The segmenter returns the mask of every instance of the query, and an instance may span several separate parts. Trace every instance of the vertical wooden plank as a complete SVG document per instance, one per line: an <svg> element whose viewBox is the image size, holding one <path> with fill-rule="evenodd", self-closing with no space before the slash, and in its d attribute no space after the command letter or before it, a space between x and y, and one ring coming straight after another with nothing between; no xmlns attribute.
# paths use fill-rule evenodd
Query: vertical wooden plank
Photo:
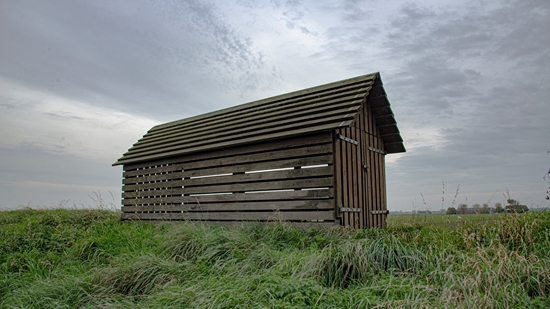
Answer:
<svg viewBox="0 0 550 309"><path fill-rule="evenodd" d="M366 124L367 121L365 116L367 108L365 104L362 109L361 116L362 120L361 125L361 152L362 168L361 166L363 185L363 195L362 197L363 201L362 216L363 224L363 228L368 228L369 221L368 220L368 195L369 187L367 171L364 167L368 166L367 157L368 145L367 147L368 140L366 134L367 129Z"/></svg>
<svg viewBox="0 0 550 309"><path fill-rule="evenodd" d="M347 207L352 208L354 207L353 202L354 189L353 184L353 162L352 149L354 145L348 142L345 142L346 146L347 163L347 167L348 173L347 172L348 195L347 199L348 203L347 202ZM353 229L353 213L347 212L348 223ZM351 133L351 128L347 127L345 131L345 136L350 137Z"/></svg>
<svg viewBox="0 0 550 309"><path fill-rule="evenodd" d="M361 148L361 144L356 146L356 158L357 162L356 166L357 170L357 201L358 205L357 206L362 212L357 213L357 228L363 228L363 223L362 219L363 213L363 191L362 170ZM359 128L355 128L355 135L356 139L360 144L361 138L361 131Z"/></svg>
<svg viewBox="0 0 550 309"><path fill-rule="evenodd" d="M371 211L376 210L376 204L377 202L376 197L377 193L376 188L376 179L375 174L376 176L375 153L369 149L369 174L371 182L370 192L371 206L369 210L369 215L371 219L371 227L377 227L378 223L376 215L373 215ZM369 146L374 147L374 128L375 126L370 107L369 107L368 111L369 125Z"/></svg>
<svg viewBox="0 0 550 309"><path fill-rule="evenodd" d="M384 187L385 185L382 180L383 175L383 171L382 171L384 167L382 163L384 155L380 153L378 153L378 172L379 194L379 202L380 200L379 209L380 211L384 210ZM381 138L379 136L378 127L377 130L377 137L378 145L377 149L382 149L383 147ZM379 215L380 221L380 227L384 226L385 219L384 215Z"/></svg>
<svg viewBox="0 0 550 309"><path fill-rule="evenodd" d="M349 194L348 189L348 171L347 167L348 165L347 161L348 159L346 142L342 141L341 143L342 161L342 185L343 189L342 194L342 201L343 207L348 207L348 198ZM343 226L345 227L349 225L348 214L347 212L342 212L342 219L344 223ZM345 135L345 129L341 129L339 134Z"/></svg>
<svg viewBox="0 0 550 309"><path fill-rule="evenodd" d="M371 145L370 138L370 124L369 113L370 111L368 106L365 106L365 147L366 147L365 152L365 163L367 166L367 170L365 170L365 177L367 181L367 185L368 185L366 198L367 204L366 214L367 220L367 225L369 228L372 227L372 218L370 212L372 208L372 199L371 201L372 193L372 181L370 176L372 167L370 160L370 152L367 148Z"/></svg>
<svg viewBox="0 0 550 309"><path fill-rule="evenodd" d="M359 118L358 125L356 131L356 135L358 143L357 150L358 151L357 155L358 165L357 163L358 171L358 186L359 190L358 194L360 213L358 213L359 223L359 228L365 228L364 221L364 186L363 175L364 177L363 169L362 146L363 148L362 137L362 128L364 120L362 116L362 111L365 107L363 106L360 113L358 113L358 120Z"/></svg>
<svg viewBox="0 0 550 309"><path fill-rule="evenodd" d="M376 205L375 209L377 212L381 211L381 190L380 175L381 177L380 168L381 170L380 161L380 157L383 155L377 152L374 152L375 158L375 178L376 178L375 182L376 186L375 191L376 189ZM377 127L375 126L373 127L374 139L374 146L377 150L380 147L379 142L379 138L377 132ZM377 221L377 227L382 227L382 216L378 214L376 215Z"/></svg>
<svg viewBox="0 0 550 309"><path fill-rule="evenodd" d="M361 140L361 132L362 118L361 116L363 107L362 106L357 115L356 120L354 124L354 138L358 143L355 148L356 150L356 178L357 182L356 191L357 207L362 211L355 214L356 224L356 228L363 228L362 222L363 210L361 209L362 203L362 194L363 190L362 185L362 166L361 149L362 145Z"/></svg>
<svg viewBox="0 0 550 309"><path fill-rule="evenodd" d="M356 146L348 142L350 149L351 162L350 179L351 188L350 189L350 200L351 208L357 208L357 190L356 171L357 173L356 164ZM353 229L357 228L355 220L356 216L356 212L351 212L350 217L351 221L350 222ZM348 128L348 134L347 136L353 140L355 140L354 131L355 131L353 127Z"/></svg>
<svg viewBox="0 0 550 309"><path fill-rule="evenodd" d="M385 156L382 156L381 164L382 164L381 172L382 174L381 179L383 187L382 193L383 199L383 210L387 210L387 197L386 184L385 165ZM386 227L387 222L387 215L383 215L385 216L382 216L383 220L383 226L381 227Z"/></svg>
<svg viewBox="0 0 550 309"><path fill-rule="evenodd" d="M363 196L364 204L363 215L364 223L364 227L367 228L369 227L369 219L368 214L369 202L368 197L370 189L370 184L369 182L367 169L364 167L368 167L368 137L367 133L368 129L368 119L366 118L367 110L367 105L364 105L362 115L363 120L362 129L362 162L363 166L362 168L364 188Z"/></svg>
<svg viewBox="0 0 550 309"><path fill-rule="evenodd" d="M341 147L342 171L342 198L341 196L343 207L348 207L348 165L347 160L348 162L347 149L346 142L342 141L340 143ZM349 217L347 212L343 212L342 215L343 225L345 226L349 225L349 220L348 222ZM345 135L345 129L340 129L339 134Z"/></svg>
<svg viewBox="0 0 550 309"><path fill-rule="evenodd" d="M379 174L379 170L378 159L379 155L378 153L374 153L374 158L375 160L374 165L375 189L374 187L375 195L375 200L374 209L377 213L380 209L380 199ZM375 215L376 219L376 227L380 227L381 224L380 215L377 214ZM376 141L376 137L375 140L375 145L377 144Z"/></svg>
<svg viewBox="0 0 550 309"><path fill-rule="evenodd" d="M387 210L387 196L386 183L385 162L385 155L381 155L380 161L381 169L380 167L381 179L381 185L382 191L381 189L382 203L382 210ZM387 215L383 215L382 218L382 227L386 227ZM380 147L381 150L385 151L383 141L380 137L379 139L379 143Z"/></svg>
<svg viewBox="0 0 550 309"><path fill-rule="evenodd" d="M342 206L342 169L341 148L341 144L342 140L336 137L337 132L336 134L333 134L333 151L334 155L333 158L334 176L334 180L335 188L334 186L335 201L334 206L335 204L335 221L340 220L338 224L342 224L341 220L341 216L340 209Z"/></svg>
<svg viewBox="0 0 550 309"><path fill-rule="evenodd" d="M365 190L364 194L365 208L365 226L366 228L370 227L371 223L371 219L369 215L370 203L370 199L371 183L369 177L368 168L370 168L370 164L368 158L368 148L369 144L368 129L369 120L368 119L368 107L365 103L363 114L364 123L363 124L363 132L364 144L363 148L364 154L363 153L364 166L367 166L363 170L364 174Z"/></svg>
<svg viewBox="0 0 550 309"><path fill-rule="evenodd" d="M358 167L361 161L358 159L359 149L360 145L353 145L354 171L353 176L354 174L354 208L359 208L359 202L360 198L359 194L360 190L359 185L359 173L360 171ZM352 139L359 142L359 139L357 133L357 128L360 121L360 117L356 117L355 121L351 127L351 131ZM360 228L360 224L359 222L361 214L360 212L353 212L353 224L356 229Z"/></svg>
<svg viewBox="0 0 550 309"><path fill-rule="evenodd" d="M382 210L382 196L381 191L382 193L381 174L381 167L382 169L380 158L381 160L382 154L376 152L376 163L377 169L376 167L377 187L377 210L380 211ZM380 145L379 141L380 141L377 127L375 126L374 128L376 144L375 148L380 150ZM377 216L378 220L378 227L382 228L383 222L383 216L382 216L378 214Z"/></svg>
<svg viewBox="0 0 550 309"><path fill-rule="evenodd" d="M351 190L352 208L357 208L358 204L357 187L357 146L350 143L349 142L351 150ZM351 225L354 229L358 228L357 223L357 217L358 213L352 212L350 214L352 218ZM351 127L349 130L349 138L356 141L358 139L355 135L355 127Z"/></svg>
<svg viewBox="0 0 550 309"><path fill-rule="evenodd" d="M359 228L364 228L364 222L363 218L364 212L363 207L364 209L364 201L363 197L364 193L363 168L362 149L361 150L362 145L360 144L357 148L358 151L357 156L358 165L357 163L358 173L358 206L361 210L361 213L359 213ZM357 138L359 143L361 140L362 133L360 128L357 128L356 133Z"/></svg>

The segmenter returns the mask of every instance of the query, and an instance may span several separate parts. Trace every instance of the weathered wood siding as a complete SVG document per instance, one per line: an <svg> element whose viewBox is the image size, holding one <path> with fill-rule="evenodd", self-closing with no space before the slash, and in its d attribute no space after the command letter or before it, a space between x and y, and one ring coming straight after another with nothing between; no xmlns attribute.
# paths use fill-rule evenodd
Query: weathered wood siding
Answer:
<svg viewBox="0 0 550 309"><path fill-rule="evenodd" d="M239 221L244 220L262 221L279 220L327 225L334 225L334 205L333 134L329 132L322 133L211 151L140 163L124 165L122 203L123 219L164 220Z"/></svg>
<svg viewBox="0 0 550 309"><path fill-rule="evenodd" d="M385 155L384 144L369 105L365 104L359 112L357 119L351 127L339 129L334 137L335 143L335 188L337 212L341 225L353 228L380 227L385 227L386 223L387 209L385 176ZM340 138L339 135L345 138Z"/></svg>

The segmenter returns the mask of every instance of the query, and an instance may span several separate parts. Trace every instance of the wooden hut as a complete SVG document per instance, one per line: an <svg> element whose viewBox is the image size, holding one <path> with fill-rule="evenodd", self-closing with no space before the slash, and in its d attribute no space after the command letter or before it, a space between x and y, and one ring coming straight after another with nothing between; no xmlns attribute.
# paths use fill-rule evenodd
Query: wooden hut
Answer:
<svg viewBox="0 0 550 309"><path fill-rule="evenodd" d="M126 152L114 165L123 165L122 219L159 220L239 221L244 220L259 221L284 220L306 225L341 225L353 228L385 227L386 215L385 154L406 152L379 74L375 73L286 94L156 126L151 129Z"/></svg>

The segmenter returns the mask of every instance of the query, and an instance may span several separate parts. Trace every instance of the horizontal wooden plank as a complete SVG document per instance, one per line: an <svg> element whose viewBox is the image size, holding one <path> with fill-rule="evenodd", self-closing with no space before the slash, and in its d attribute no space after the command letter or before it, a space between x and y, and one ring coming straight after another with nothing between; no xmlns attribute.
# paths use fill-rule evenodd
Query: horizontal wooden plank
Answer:
<svg viewBox="0 0 550 309"><path fill-rule="evenodd" d="M286 180L308 178L314 177L331 176L333 175L333 166L320 167L303 169L298 169L278 171L262 172L246 174L241 174L216 177L197 178L184 180L184 186L188 187L191 186L222 184L239 183L276 180Z"/></svg>
<svg viewBox="0 0 550 309"><path fill-rule="evenodd" d="M228 185L217 185L197 187L179 188L166 189L147 191L129 192L125 192L122 194L123 198L142 197L148 196L152 197L165 196L169 196L179 194L202 194L217 193L232 192L251 191L274 190L294 189L315 188L332 187L333 185L332 177L325 177L323 178L304 179L296 180L292 180L274 181L255 183L238 184Z"/></svg>
<svg viewBox="0 0 550 309"><path fill-rule="evenodd" d="M224 166L244 164L258 162L262 162L273 161L281 159L288 159L305 157L309 157L317 155L330 154L333 150L331 144L322 144L319 145L297 148L275 150L274 151L250 154L244 154L231 157L220 158L170 165L141 170L137 170L124 172L124 177L148 174L170 172L176 172ZM266 166L274 166L279 165L276 163L265 163L266 168L275 168Z"/></svg>
<svg viewBox="0 0 550 309"><path fill-rule="evenodd" d="M324 199L322 200L306 200L284 201L252 202L205 204L164 205L154 206L122 206L122 212L128 213L141 212L164 211L172 212L176 211L183 212L190 212L219 211L266 211L289 210L306 210L329 209L334 209L333 200Z"/></svg>
<svg viewBox="0 0 550 309"><path fill-rule="evenodd" d="M309 157L315 155L328 154L332 153L332 144L323 144L319 145L299 148L285 149L263 153L259 153L247 155L242 155L219 159L213 159L184 164L180 164L183 170L192 170L197 169L240 164L245 163L260 162L264 162L282 159L286 159L304 157Z"/></svg>
<svg viewBox="0 0 550 309"><path fill-rule="evenodd" d="M146 168L163 164L174 164L198 161L209 159L228 157L245 154L250 154L277 150L282 149L288 149L323 144L332 142L332 136L331 132L320 132L318 133L304 135L258 143L244 145L236 147L231 147L197 153L181 155L176 157L132 164L125 164L122 170L127 171L135 170L139 168Z"/></svg>
<svg viewBox="0 0 550 309"><path fill-rule="evenodd" d="M196 194L217 193L224 192L247 191L273 190L292 189L314 188L325 187L329 187L333 185L332 177L325 177L323 178L314 178L294 180L284 180L238 184L218 185L213 185L194 187L187 187L179 189L173 189L176 191L181 191L182 194Z"/></svg>
<svg viewBox="0 0 550 309"><path fill-rule="evenodd" d="M334 196L332 187L327 189L304 190L290 191L267 192L245 193L240 193L216 195L186 196L176 196L152 198L134 197L133 198L129 197L122 200L123 205L130 205L174 203L204 203L225 203L252 201L270 201L293 200L328 199L334 197Z"/></svg>
<svg viewBox="0 0 550 309"><path fill-rule="evenodd" d="M176 172L168 174L156 174L144 176L139 176L127 177L123 180L123 184L131 184L155 181L164 180L169 180L182 179L187 177L191 177L223 174L228 173L233 173L254 171L283 168L311 166L315 165L330 164L332 163L332 155L322 155L318 156L274 161L235 165L228 167L211 168L181 172ZM138 172L136 171L124 172L124 175L132 175Z"/></svg>
<svg viewBox="0 0 550 309"><path fill-rule="evenodd" d="M142 190L155 188L182 187L209 185L216 185L236 183L243 183L272 180L299 179L304 178L326 176L332 176L332 166L326 166L324 167L312 168L265 172L247 174L243 174L220 176L167 181L130 185L125 185L123 189L124 191L135 190Z"/></svg>
<svg viewBox="0 0 550 309"><path fill-rule="evenodd" d="M301 128L267 134L260 136L255 136L221 142L213 144L209 144L170 151L167 150L156 154L139 156L131 158L124 157L119 159L114 165L132 163L165 158L178 155L206 150L220 149L225 147L242 145L245 144L267 141L284 137L291 137L300 135L326 131L342 127L347 127L353 123L353 119L349 120L345 120L332 123L322 124Z"/></svg>
<svg viewBox="0 0 550 309"><path fill-rule="evenodd" d="M238 221L242 220L255 221L291 221L322 220L334 220L333 215L333 211L329 210L325 211L291 211L269 212L198 212L176 213L122 213L121 217L124 220L205 220L217 220Z"/></svg>

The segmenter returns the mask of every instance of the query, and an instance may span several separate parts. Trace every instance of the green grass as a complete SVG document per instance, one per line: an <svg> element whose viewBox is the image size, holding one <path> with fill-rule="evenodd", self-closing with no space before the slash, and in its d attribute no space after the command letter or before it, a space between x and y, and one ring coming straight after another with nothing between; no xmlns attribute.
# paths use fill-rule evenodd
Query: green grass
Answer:
<svg viewBox="0 0 550 309"><path fill-rule="evenodd" d="M451 215L443 214L412 214L392 215L388 216L388 225L390 226L411 225L418 224L426 226L430 226L448 228L455 228L459 225L467 223L490 223L502 220L502 218L507 214L501 213L499 214L471 214L459 215L455 214Z"/></svg>
<svg viewBox="0 0 550 309"><path fill-rule="evenodd" d="M375 229L351 231L340 229L316 229L301 231L290 225L249 223L230 229L186 222L174 223L119 222L119 213L106 210L25 210L0 212L0 308L480 308L550 308L550 213L530 213L522 215L464 216L429 215L425 216L390 216L387 229Z"/></svg>

